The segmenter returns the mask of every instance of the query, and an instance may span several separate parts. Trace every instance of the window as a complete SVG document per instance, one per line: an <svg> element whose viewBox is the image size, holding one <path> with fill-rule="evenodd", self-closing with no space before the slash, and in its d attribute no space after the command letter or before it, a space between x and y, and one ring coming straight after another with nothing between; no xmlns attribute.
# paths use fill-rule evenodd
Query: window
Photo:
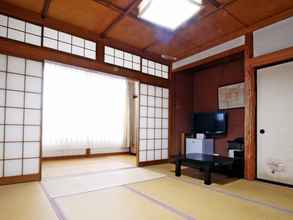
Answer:
<svg viewBox="0 0 293 220"><path fill-rule="evenodd" d="M117 49L111 47L105 46L104 55L104 62L110 64L111 64L133 70L140 71L141 67L141 59L140 57L130 53Z"/></svg>
<svg viewBox="0 0 293 220"><path fill-rule="evenodd" d="M45 27L44 26L43 47L49 48L63 52L83 57L94 60L96 59L96 43L73 35L52 29Z"/></svg>
<svg viewBox="0 0 293 220"><path fill-rule="evenodd" d="M198 12L201 8L201 0L143 0L139 7L139 13L138 17L148 21L165 27L169 29L174 30Z"/></svg>
<svg viewBox="0 0 293 220"><path fill-rule="evenodd" d="M168 79L169 70L168 66L163 64L157 63L153 61L146 59L142 59L142 72L145 74L151 75Z"/></svg>
<svg viewBox="0 0 293 220"><path fill-rule="evenodd" d="M0 14L0 37L2 37L21 42L37 46L41 46L41 42L42 28L41 26L37 25L7 16L3 15Z"/></svg>
<svg viewBox="0 0 293 220"><path fill-rule="evenodd" d="M105 46L104 49L104 62L108 64L114 65L125 68L135 70L141 72L145 74L154 76L167 79L169 78L169 67L166 65L149 60L124 51L107 46Z"/></svg>
<svg viewBox="0 0 293 220"><path fill-rule="evenodd" d="M112 149L117 148L121 150L127 148L127 125L128 121L127 114L128 109L127 104L127 80L123 78L106 75L100 72L79 68L72 66L49 62L46 62L44 72L44 99L43 122L43 148L44 156L57 156L67 154L84 154L86 148L97 149L106 152L107 149Z"/></svg>

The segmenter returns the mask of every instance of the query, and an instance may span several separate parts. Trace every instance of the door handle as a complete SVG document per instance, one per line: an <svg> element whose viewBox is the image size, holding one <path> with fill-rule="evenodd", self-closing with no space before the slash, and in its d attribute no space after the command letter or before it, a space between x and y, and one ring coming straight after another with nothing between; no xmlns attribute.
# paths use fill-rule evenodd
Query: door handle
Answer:
<svg viewBox="0 0 293 220"><path fill-rule="evenodd" d="M260 131L260 134L265 134L265 130L264 129L260 129L259 133Z"/></svg>

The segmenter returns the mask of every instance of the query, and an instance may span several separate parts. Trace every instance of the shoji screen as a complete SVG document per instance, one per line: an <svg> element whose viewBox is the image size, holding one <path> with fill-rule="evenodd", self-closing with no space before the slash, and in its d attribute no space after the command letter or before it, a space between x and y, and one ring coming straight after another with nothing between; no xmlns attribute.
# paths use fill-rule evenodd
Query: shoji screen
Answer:
<svg viewBox="0 0 293 220"><path fill-rule="evenodd" d="M168 122L169 100L169 90L164 88L154 86L150 85L142 84L140 86L140 132L139 155L139 162L151 161L168 159Z"/></svg>
<svg viewBox="0 0 293 220"><path fill-rule="evenodd" d="M0 14L0 37L8 38L9 39L18 41L30 44L37 46L41 46L42 27L28 22L11 17Z"/></svg>
<svg viewBox="0 0 293 220"><path fill-rule="evenodd" d="M43 63L0 54L0 183L1 181L1 177L22 176L24 175L39 174L40 166L40 151L41 129L42 83Z"/></svg>
<svg viewBox="0 0 293 220"><path fill-rule="evenodd" d="M43 30L43 47L51 48L52 49L71 54L91 59L95 60L96 58L96 43L92 41L87 40L70 34L55 30L50 28L44 27Z"/></svg>

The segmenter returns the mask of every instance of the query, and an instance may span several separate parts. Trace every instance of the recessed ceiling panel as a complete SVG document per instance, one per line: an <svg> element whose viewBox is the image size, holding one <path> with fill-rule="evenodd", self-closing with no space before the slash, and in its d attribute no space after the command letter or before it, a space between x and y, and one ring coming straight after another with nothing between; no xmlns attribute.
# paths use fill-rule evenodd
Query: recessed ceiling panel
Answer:
<svg viewBox="0 0 293 220"><path fill-rule="evenodd" d="M167 49L168 52L171 52L171 54L166 54L169 55L181 57L196 52L196 50L211 41L241 29L243 26L226 12L222 10L220 10L215 13L203 19L199 22L193 23L189 25L179 33L176 36L172 43L174 46L173 50ZM158 52L157 49L162 49L162 43L161 45L148 48L150 52ZM169 44L165 44L164 43L165 47L169 47Z"/></svg>
<svg viewBox="0 0 293 220"><path fill-rule="evenodd" d="M60 0L56 1L53 0L50 6L49 12L49 16L62 21L84 28L95 32L100 33L120 14L116 12L103 6L92 0Z"/></svg>
<svg viewBox="0 0 293 220"><path fill-rule="evenodd" d="M166 42L163 42L151 45L147 48L147 51L161 55L165 55L169 56L176 57L179 51L178 50L178 49L183 48L188 48L191 46L196 46L194 45L190 45L187 40L183 37L179 38L176 37Z"/></svg>
<svg viewBox="0 0 293 220"><path fill-rule="evenodd" d="M126 9L131 3L135 1L136 0L114 0L110 1L113 2L111 3L121 8Z"/></svg>
<svg viewBox="0 0 293 220"><path fill-rule="evenodd" d="M129 17L126 17L123 19L117 24L114 27L110 32L108 32L107 36L113 39L126 43L130 45L141 49L144 48L156 40L162 39L163 40L167 37L166 34L162 34L159 29L155 30L155 28L152 28L146 25L144 25L140 22L134 19Z"/></svg>
<svg viewBox="0 0 293 220"><path fill-rule="evenodd" d="M189 40L192 42L196 42L197 45L202 44L206 42L219 37L225 34L231 33L232 32L238 30L244 26L236 20L226 12L222 10L220 10L215 13L203 19L199 22L191 24L182 31L179 36L188 36Z"/></svg>
<svg viewBox="0 0 293 220"><path fill-rule="evenodd" d="M251 25L256 23L273 15L275 15L280 13L288 9L293 8L293 0L270 0L272 1L264 0L238 0L227 6L227 8L226 9L236 17L243 22L248 25Z"/></svg>
<svg viewBox="0 0 293 220"><path fill-rule="evenodd" d="M12 4L17 6L34 12L41 13L43 8L44 2L44 0L1 0L4 2L8 2L6 3Z"/></svg>

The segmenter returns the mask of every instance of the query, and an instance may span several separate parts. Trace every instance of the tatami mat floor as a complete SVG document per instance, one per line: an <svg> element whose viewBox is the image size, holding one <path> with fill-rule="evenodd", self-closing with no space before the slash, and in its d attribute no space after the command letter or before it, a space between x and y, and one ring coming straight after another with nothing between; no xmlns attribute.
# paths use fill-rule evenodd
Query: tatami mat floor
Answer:
<svg viewBox="0 0 293 220"><path fill-rule="evenodd" d="M233 220L237 219L244 220L293 220L293 189L261 182L230 179L226 181L218 180L210 186L205 186L200 179L190 178L189 173L194 173L187 170L184 175L179 178L174 176L174 165L166 164L146 167L137 173L137 179L141 178L140 173L151 171L148 180L141 182L132 180L128 181L127 175L119 178L123 178L123 184L114 186L110 184L105 188L74 194L70 194L60 197L51 197L44 186L46 181L57 180L63 185L62 179L81 178L87 175L91 175L112 173L117 171L121 172L135 169L136 159L132 156L113 156L111 157L95 158L78 160L52 161L43 163L43 182L26 183L0 187L0 220L72 220L121 219L125 220L154 219L191 219L201 220L218 219ZM153 173L157 173L157 177L151 178ZM115 181L115 178L110 180Z"/></svg>

